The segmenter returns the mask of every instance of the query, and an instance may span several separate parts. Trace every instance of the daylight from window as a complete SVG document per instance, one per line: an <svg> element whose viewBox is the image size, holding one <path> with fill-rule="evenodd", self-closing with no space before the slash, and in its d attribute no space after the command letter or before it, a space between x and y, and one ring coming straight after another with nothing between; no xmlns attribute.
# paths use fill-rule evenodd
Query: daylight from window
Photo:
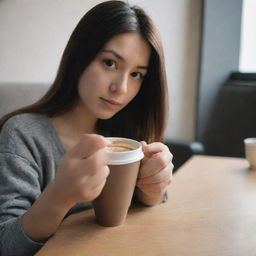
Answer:
<svg viewBox="0 0 256 256"><path fill-rule="evenodd" d="M240 59L239 68L240 72L256 72L256 0L243 0L242 21L241 34L241 38Z"/></svg>

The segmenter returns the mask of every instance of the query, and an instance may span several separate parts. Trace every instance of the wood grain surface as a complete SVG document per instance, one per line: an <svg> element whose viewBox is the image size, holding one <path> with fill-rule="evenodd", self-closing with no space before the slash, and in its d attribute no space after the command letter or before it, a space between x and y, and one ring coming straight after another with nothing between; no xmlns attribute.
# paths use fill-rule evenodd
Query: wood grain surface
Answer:
<svg viewBox="0 0 256 256"><path fill-rule="evenodd" d="M167 203L151 207L146 207L134 204L130 209L125 224L117 227L102 227L96 223L93 210L85 211L69 216L62 224L57 232L36 255L41 256L54 256L59 255L78 256L82 255L97 256L135 256L139 255L152 256L245 256L256 256L256 170L250 170L245 159L221 157L194 156L178 170L168 191L169 199Z"/></svg>

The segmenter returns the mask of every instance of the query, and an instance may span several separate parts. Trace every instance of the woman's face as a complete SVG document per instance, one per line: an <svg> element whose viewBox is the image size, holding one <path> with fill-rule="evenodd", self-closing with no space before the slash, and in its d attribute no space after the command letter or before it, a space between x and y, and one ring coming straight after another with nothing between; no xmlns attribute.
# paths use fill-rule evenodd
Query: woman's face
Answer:
<svg viewBox="0 0 256 256"><path fill-rule="evenodd" d="M104 45L102 49L90 64L84 71L80 77L78 85L78 91L80 98L78 106L82 107L92 117L98 119L109 119L128 104L138 93L147 70L149 63L151 52L150 45L138 34L133 32L118 35L114 37Z"/></svg>

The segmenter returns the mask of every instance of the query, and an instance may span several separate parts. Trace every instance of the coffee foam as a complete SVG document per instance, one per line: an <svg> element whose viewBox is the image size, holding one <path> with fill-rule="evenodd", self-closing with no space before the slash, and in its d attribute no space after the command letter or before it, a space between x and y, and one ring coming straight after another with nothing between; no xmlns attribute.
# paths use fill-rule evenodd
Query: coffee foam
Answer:
<svg viewBox="0 0 256 256"><path fill-rule="evenodd" d="M123 140L112 140L108 146L107 144L107 149L113 152L122 152L134 150L134 147L132 147L131 143Z"/></svg>

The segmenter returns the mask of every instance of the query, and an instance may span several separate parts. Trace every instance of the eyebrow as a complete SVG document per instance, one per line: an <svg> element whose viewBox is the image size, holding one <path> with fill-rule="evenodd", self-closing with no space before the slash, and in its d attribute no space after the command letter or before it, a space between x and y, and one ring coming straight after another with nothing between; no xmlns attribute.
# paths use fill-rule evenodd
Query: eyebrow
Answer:
<svg viewBox="0 0 256 256"><path fill-rule="evenodd" d="M102 50L101 51L101 52L105 52L113 54L114 56L120 60L124 61L124 58L119 54L113 50L104 49ZM142 69L148 70L147 69L149 68L146 66L137 66L137 68Z"/></svg>

